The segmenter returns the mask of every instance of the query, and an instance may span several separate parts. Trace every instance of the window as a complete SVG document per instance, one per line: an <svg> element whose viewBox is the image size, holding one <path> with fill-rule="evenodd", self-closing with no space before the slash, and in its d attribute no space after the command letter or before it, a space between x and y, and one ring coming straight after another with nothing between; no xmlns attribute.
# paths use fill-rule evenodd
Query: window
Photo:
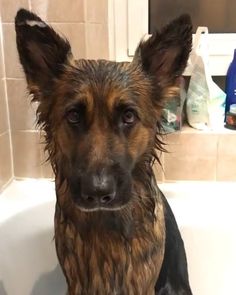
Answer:
<svg viewBox="0 0 236 295"><path fill-rule="evenodd" d="M151 33L156 29L154 28L159 28L172 19L176 18L181 14L186 13L190 14L192 18L194 32L198 26L208 26L210 33L236 33L236 20L235 16L236 6L236 0L186 0L149 0L148 10L149 16L149 33Z"/></svg>
<svg viewBox="0 0 236 295"><path fill-rule="evenodd" d="M220 76L225 75L233 56L233 52L236 47L236 17L234 17L236 9L236 1L234 0L170 0L113 0L113 4L110 7L114 16L114 34L112 38L114 38L114 45L113 56L117 61L126 60L131 60L137 45L143 36L153 31L155 27L161 26L182 13L189 12L193 20L194 29L201 24L209 27L209 39L210 65L211 74ZM190 70L187 68L185 74L191 74Z"/></svg>

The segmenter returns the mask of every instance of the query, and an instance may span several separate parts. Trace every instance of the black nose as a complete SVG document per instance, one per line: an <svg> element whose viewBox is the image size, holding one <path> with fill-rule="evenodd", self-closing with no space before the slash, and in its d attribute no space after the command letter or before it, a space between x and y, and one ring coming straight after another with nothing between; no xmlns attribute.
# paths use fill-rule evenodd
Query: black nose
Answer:
<svg viewBox="0 0 236 295"><path fill-rule="evenodd" d="M115 181L113 176L103 172L101 173L91 174L88 174L82 178L81 192L81 196L85 204L90 207L95 207L105 205L107 205L112 202L115 198L116 190Z"/></svg>

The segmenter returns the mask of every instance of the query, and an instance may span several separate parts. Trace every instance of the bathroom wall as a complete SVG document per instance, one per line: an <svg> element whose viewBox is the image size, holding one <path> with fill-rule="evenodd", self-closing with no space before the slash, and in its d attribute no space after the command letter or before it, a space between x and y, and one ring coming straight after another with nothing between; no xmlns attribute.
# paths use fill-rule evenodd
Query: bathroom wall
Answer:
<svg viewBox="0 0 236 295"><path fill-rule="evenodd" d="M0 191L6 186L13 176L12 165L11 144L10 129L8 115L7 99L6 92L6 80L2 46L3 45L2 41L2 29L1 16L0 18Z"/></svg>
<svg viewBox="0 0 236 295"><path fill-rule="evenodd" d="M222 128L219 132L207 132L198 131L186 126L181 132L162 137L167 144L166 148L168 152L161 155L162 168L156 167L158 171L156 174L159 181L180 181L184 180L205 181L236 181L236 135L235 131L231 131Z"/></svg>
<svg viewBox="0 0 236 295"><path fill-rule="evenodd" d="M108 0L8 0L0 0L0 9L2 21L3 43L3 53L0 45L0 190L12 178L13 174L17 178L34 177L32 178L53 177L49 164L45 164L42 139L39 132L35 126L35 114L36 104L31 104L27 92L23 73L19 63L15 44L14 17L18 8L23 7L35 12L48 22L57 30L66 36L71 43L75 58L109 58L110 52L108 36L111 25L108 30ZM159 181L192 180L205 180L210 181L221 180L236 181L236 136L234 132L223 130L219 133L205 132L198 132L190 128L186 128L179 134L173 134L163 139L168 143L166 147L169 152L161 156L162 168L157 165L155 167L156 174Z"/></svg>
<svg viewBox="0 0 236 295"><path fill-rule="evenodd" d="M14 19L17 9L21 7L32 10L53 26L59 32L67 37L71 44L73 53L75 58L108 58L108 23L107 0L35 0L0 0L0 8L2 20L3 36L3 47L5 58L4 62L5 66L5 73L1 70L0 101L0 158L0 165L4 171L4 176L0 175L0 179L5 183L5 179L9 179L11 173L10 166L10 150L9 146L10 138L10 128L7 124L6 103L3 81L6 81L7 97L10 119L13 158L14 176L18 178L31 177L35 178L48 177L52 177L52 173L49 165L45 163L45 156L43 150L42 137L35 126L35 113L36 105L30 103L26 88L23 72L19 63L15 42Z"/></svg>

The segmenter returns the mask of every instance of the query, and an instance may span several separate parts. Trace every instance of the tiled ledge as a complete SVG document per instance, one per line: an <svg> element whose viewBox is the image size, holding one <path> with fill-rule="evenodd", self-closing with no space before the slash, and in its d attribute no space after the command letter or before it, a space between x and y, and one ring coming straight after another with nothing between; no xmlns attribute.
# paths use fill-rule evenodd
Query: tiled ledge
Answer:
<svg viewBox="0 0 236 295"><path fill-rule="evenodd" d="M222 127L222 129L215 131L201 131L185 126L184 126L181 132L172 133L163 137L168 153L162 154L161 159L163 167L161 168L156 165L155 169L157 172L157 177L159 181L197 180L198 181L204 180L205 181L236 181L236 131L226 129Z"/></svg>

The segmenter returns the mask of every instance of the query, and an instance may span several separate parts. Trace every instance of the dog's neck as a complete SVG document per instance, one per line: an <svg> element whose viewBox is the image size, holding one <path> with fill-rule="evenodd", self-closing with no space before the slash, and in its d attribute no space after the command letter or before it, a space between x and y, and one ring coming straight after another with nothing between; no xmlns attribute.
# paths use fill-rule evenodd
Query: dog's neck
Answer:
<svg viewBox="0 0 236 295"><path fill-rule="evenodd" d="M158 191L148 194L140 183L134 185L134 192L135 196L128 206L123 209L116 211L83 212L79 210L75 210L70 203L63 207L63 199L67 196L63 196L63 185L57 191L57 196L58 200L56 208L55 219L55 237L58 256L63 270L67 279L70 295L78 295L82 294L87 295L96 294L101 295L116 294L137 295L145 294L150 295L154 294L154 288L156 280L158 276L163 257L163 246L165 238L165 230L163 227L163 221L164 215L162 205ZM150 185L150 188L155 189L156 186Z"/></svg>

